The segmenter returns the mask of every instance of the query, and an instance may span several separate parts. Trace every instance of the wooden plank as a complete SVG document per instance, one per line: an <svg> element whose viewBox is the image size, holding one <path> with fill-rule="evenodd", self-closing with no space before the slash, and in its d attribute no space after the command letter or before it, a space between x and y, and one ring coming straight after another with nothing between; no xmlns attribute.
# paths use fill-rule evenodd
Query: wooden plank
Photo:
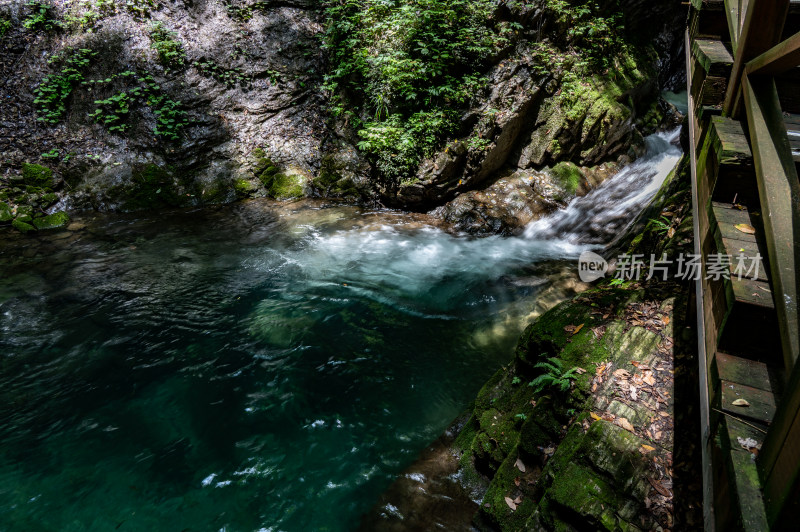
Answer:
<svg viewBox="0 0 800 532"><path fill-rule="evenodd" d="M711 126L708 134L713 143L714 157L709 175L709 184L712 188L711 194L712 200L729 203L735 200L750 207L758 204L758 196L754 175L752 155L748 141L744 134L741 123L726 117L714 116L711 120Z"/></svg>
<svg viewBox="0 0 800 532"><path fill-rule="evenodd" d="M773 295L768 282L743 278L731 277L730 282L732 286L733 294L736 302L747 304L766 309L775 309L775 305Z"/></svg>
<svg viewBox="0 0 800 532"><path fill-rule="evenodd" d="M734 356L718 351L716 355L716 361L717 373L720 380L731 382L737 384L741 384L772 393L772 384L771 380L772 376L766 364L754 361L741 357Z"/></svg>
<svg viewBox="0 0 800 532"><path fill-rule="evenodd" d="M764 502L762 498L756 463L752 458L750 452L732 452L730 456L734 473L734 481L741 514L741 528L747 532L761 532L769 530Z"/></svg>
<svg viewBox="0 0 800 532"><path fill-rule="evenodd" d="M800 335L797 306L800 301L800 286L797 281L797 275L800 270L800 184L788 141L774 81L745 78L744 90L748 122L752 140L762 216L770 265L770 277L774 292L785 365L790 373L800 351Z"/></svg>
<svg viewBox="0 0 800 532"><path fill-rule="evenodd" d="M695 39L692 45L692 50L695 58L708 76L712 76L729 77L733 64L733 57L730 43L725 43L719 40L705 39Z"/></svg>
<svg viewBox="0 0 800 532"><path fill-rule="evenodd" d="M762 447L759 463L764 489L764 498L770 523L777 529L784 530L794 529L792 524L796 525L797 515L790 510L796 509L797 501L791 498L800 490L798 476L800 472L800 364L796 364L791 374L786 393L781 403Z"/></svg>
<svg viewBox="0 0 800 532"><path fill-rule="evenodd" d="M787 40L781 42L767 51L753 59L746 64L747 75L777 75L797 66L800 65L800 32L795 34Z"/></svg>
<svg viewBox="0 0 800 532"><path fill-rule="evenodd" d="M722 398L721 403L722 410L738 417L752 419L768 425L772 422L776 409L775 397L771 392L752 387L723 380L721 380L720 385ZM750 406L735 406L734 401L746 401Z"/></svg>
<svg viewBox="0 0 800 532"><path fill-rule="evenodd" d="M746 63L775 46L780 40L789 6L789 0L750 1L745 11L740 11L740 17L744 12L744 17L740 35L734 55L734 62L724 102L724 114L736 118L738 113L741 84L741 80Z"/></svg>

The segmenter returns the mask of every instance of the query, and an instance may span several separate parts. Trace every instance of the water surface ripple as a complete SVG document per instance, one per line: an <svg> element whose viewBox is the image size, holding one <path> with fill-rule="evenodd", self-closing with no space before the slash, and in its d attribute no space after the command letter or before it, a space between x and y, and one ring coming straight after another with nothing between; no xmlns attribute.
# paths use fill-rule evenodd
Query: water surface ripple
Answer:
<svg viewBox="0 0 800 532"><path fill-rule="evenodd" d="M588 207L603 200L603 188L618 206L613 177L581 211L586 224L571 223L576 204L529 229L524 238L468 238L447 234L422 216L300 202L288 205L261 202L144 217L98 216L76 231L30 237L10 235L0 246L0 530L352 530L383 489L469 402L482 384L508 358L522 326L549 301L562 297L575 285L573 260L583 249L603 243L602 222L607 212ZM637 198L613 212L618 233L658 187L677 151L661 137L634 177L620 177Z"/></svg>

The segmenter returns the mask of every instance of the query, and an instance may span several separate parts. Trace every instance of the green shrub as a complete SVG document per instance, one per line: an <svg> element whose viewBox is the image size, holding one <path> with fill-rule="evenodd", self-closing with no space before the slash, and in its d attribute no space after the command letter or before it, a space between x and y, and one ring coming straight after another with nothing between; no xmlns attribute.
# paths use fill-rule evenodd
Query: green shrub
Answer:
<svg viewBox="0 0 800 532"><path fill-rule="evenodd" d="M159 21L154 23L151 27L150 33L151 43L151 48L157 52L159 63L168 68L181 68L185 63L186 59L186 55L182 45L176 38L177 34L173 31L169 30Z"/></svg>
<svg viewBox="0 0 800 532"><path fill-rule="evenodd" d="M5 16L4 14L0 14L0 38L4 37L7 32L12 26L12 21Z"/></svg>
<svg viewBox="0 0 800 532"><path fill-rule="evenodd" d="M324 38L331 60L331 68L324 85L332 94L332 112L353 122L362 140L358 147L371 155L381 175L387 180L396 182L410 174L422 158L430 154L456 128L458 113L484 81L481 74L491 56L508 43L508 25L494 25L491 21L495 3L490 0L349 0L325 2L326 30ZM363 109L362 114L356 115L347 109Z"/></svg>
<svg viewBox="0 0 800 532"><path fill-rule="evenodd" d="M28 29L50 31L60 28L62 23L53 16L53 6L48 3L34 0L26 4L30 11L29 15L23 20L23 26Z"/></svg>
<svg viewBox="0 0 800 532"><path fill-rule="evenodd" d="M39 116L38 120L51 124L57 124L66 112L67 100L73 91L84 79L83 73L97 53L88 48L76 49L68 49L61 53L54 54L47 63L61 65L60 71L46 76L34 91L35 97L34 102Z"/></svg>

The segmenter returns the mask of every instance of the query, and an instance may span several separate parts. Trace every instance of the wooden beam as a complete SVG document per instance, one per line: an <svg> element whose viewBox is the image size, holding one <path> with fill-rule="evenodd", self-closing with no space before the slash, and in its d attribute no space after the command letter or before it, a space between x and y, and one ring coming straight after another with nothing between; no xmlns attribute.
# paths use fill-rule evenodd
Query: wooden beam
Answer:
<svg viewBox="0 0 800 532"><path fill-rule="evenodd" d="M740 6L739 16L745 15L742 21L742 27L734 54L734 63L727 89L723 109L723 113L736 119L739 113L741 92L741 80L746 63L773 47L780 41L789 6L790 0L751 0L745 5Z"/></svg>
<svg viewBox="0 0 800 532"><path fill-rule="evenodd" d="M800 31L791 37L780 43L747 63L746 68L748 75L777 75L800 65Z"/></svg>
<svg viewBox="0 0 800 532"><path fill-rule="evenodd" d="M797 493L800 488L800 364L796 364L786 391L762 447L758 462L761 472L765 506L770 527L777 530L788 530L797 528ZM767 471L766 466L771 464L771 469Z"/></svg>
<svg viewBox="0 0 800 532"><path fill-rule="evenodd" d="M770 275L778 318L785 366L789 376L800 351L800 331L798 327L798 305L800 301L800 287L796 278L800 270L800 184L787 135L774 80L770 78L753 78L745 77L743 85L747 115L770 265Z"/></svg>
<svg viewBox="0 0 800 532"><path fill-rule="evenodd" d="M740 30L739 11L739 4L741 0L724 0L724 8L726 15L730 37L731 47L736 48Z"/></svg>
<svg viewBox="0 0 800 532"><path fill-rule="evenodd" d="M699 387L701 426L701 442L704 532L715 532L714 491L711 450L711 439L708 364L706 346L704 300L703 284L701 280L694 280L698 338ZM685 44L689 118L691 188L692 192L694 251L697 255L703 252L700 248L701 237L698 195L696 145L697 141L695 128L696 123L694 98L691 91L692 83L692 58L690 37L688 28L685 34Z"/></svg>
<svg viewBox="0 0 800 532"><path fill-rule="evenodd" d="M751 139L769 256L771 276L785 364L790 381L770 428L758 459L760 473L765 485L765 500L769 517L774 523L788 502L787 497L796 487L800 456L800 364L796 364L800 343L800 332L798 328L798 307L800 296L797 276L800 271L800 184L786 133L774 78L751 78L744 76L743 91Z"/></svg>

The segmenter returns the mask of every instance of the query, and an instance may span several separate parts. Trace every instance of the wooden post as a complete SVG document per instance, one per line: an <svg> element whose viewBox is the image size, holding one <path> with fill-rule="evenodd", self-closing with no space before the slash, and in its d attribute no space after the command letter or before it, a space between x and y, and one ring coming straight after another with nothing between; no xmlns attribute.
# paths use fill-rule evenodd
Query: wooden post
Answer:
<svg viewBox="0 0 800 532"><path fill-rule="evenodd" d="M797 276L800 271L800 184L786 133L774 78L750 78L746 75L742 84L750 132L769 258L774 297L789 385L771 425L758 459L768 516L771 523L778 523L789 504L797 504L791 496L798 487L798 474L800 466L800 364L796 364L800 345L800 332L798 328L798 307L800 296Z"/></svg>
<svg viewBox="0 0 800 532"><path fill-rule="evenodd" d="M788 139L775 83L772 78L753 78L745 77L743 86L751 141L766 239L770 262L772 284L787 376L791 373L800 350L800 332L798 328L798 305L800 301L800 288L797 281L797 275L800 270L800 184Z"/></svg>

